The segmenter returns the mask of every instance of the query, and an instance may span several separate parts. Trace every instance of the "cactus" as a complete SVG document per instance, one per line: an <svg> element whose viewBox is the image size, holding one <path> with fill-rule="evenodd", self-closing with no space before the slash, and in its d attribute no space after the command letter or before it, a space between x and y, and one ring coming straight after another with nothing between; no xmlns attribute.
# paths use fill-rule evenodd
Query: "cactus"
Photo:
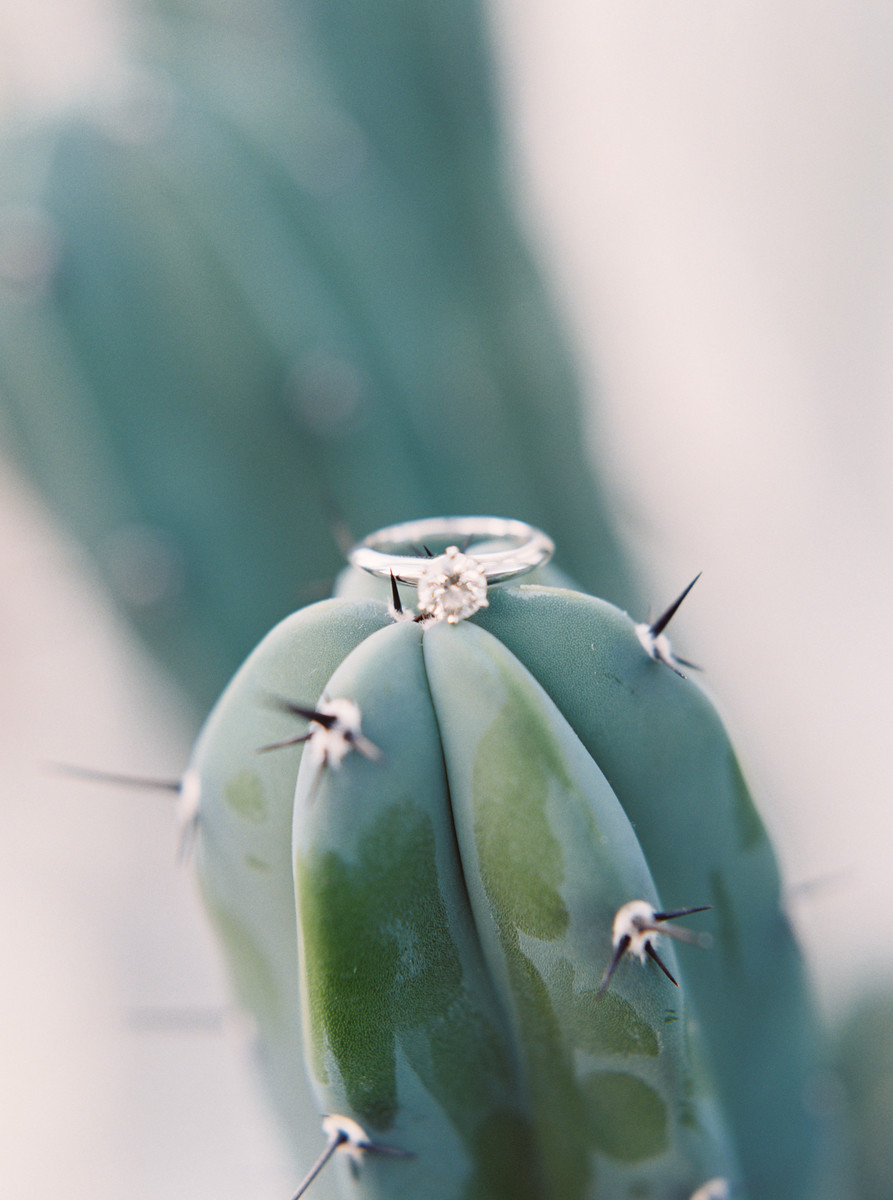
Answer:
<svg viewBox="0 0 893 1200"><path fill-rule="evenodd" d="M817 1032L800 956L781 908L775 859L719 719L701 687L661 662L645 631L608 602L566 589L528 583L490 588L488 604L463 621L413 619L398 596L362 597L355 577L341 595L287 617L255 650L221 697L199 739L185 780L198 796L198 860L203 893L228 955L237 991L258 1020L258 1054L304 1172L322 1148L321 1119L329 1113L327 1155L347 1150L311 1184L315 1196L565 1200L625 1197L790 1200L815 1195L823 1136L804 1102L818 1058ZM673 916L710 905L712 912L690 917L689 941L713 932L712 949L665 947Z"/></svg>
<svg viewBox="0 0 893 1200"><path fill-rule="evenodd" d="M893 1200L893 990L880 988L876 983L872 990L860 998L847 1014L836 1032L834 1062L844 1117L849 1130L853 1172L856 1182L856 1193L861 1200Z"/></svg>
<svg viewBox="0 0 893 1200"><path fill-rule="evenodd" d="M296 3L264 0L217 6L174 2L149 26L121 103L70 114L7 140L0 173L0 411L7 439L58 514L84 544L133 624L204 711L265 630L296 607L328 594L343 557L334 528L360 536L376 525L465 505L483 511L509 511L561 535L564 566L583 586L628 604L633 588L608 507L584 450L579 390L569 355L510 210L483 17L476 3Z"/></svg>

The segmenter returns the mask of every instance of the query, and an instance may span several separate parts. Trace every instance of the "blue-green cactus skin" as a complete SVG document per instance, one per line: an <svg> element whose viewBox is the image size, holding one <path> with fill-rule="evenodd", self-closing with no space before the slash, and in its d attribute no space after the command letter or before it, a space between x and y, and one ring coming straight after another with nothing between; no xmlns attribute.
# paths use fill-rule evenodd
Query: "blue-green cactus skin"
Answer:
<svg viewBox="0 0 893 1200"><path fill-rule="evenodd" d="M803 1102L818 1060L816 1027L800 957L781 909L776 863L721 723L703 689L647 656L626 613L568 589L529 585L490 589L489 607L458 627L397 622L380 599L338 598L296 613L267 637L225 693L201 737L192 765L201 779L199 859L205 888L246 1001L258 1015L262 1053L277 1082L279 1105L305 1163L319 1146L318 1113L333 1110L355 1118L376 1138L416 1153L414 1160L365 1158L357 1186L341 1166L315 1185L325 1197L339 1169L350 1195L377 1196L411 1194L501 1200L502 1194L562 1200L643 1196L687 1199L706 1179L722 1175L759 1200L809 1196L821 1137ZM593 999L610 954L612 914L629 899L673 907L707 902L715 911L691 921L715 934L713 948L666 955L679 992L650 964L623 960L602 1000ZM272 692L303 705L345 696L361 705L364 735L383 752L376 760L351 751L337 770L303 758L301 744L258 756L255 749L303 731L294 718L262 702ZM264 981L272 980L289 1022L274 1020ZM297 1035L299 989L305 1009L303 1044ZM503 1162L493 1148L503 1141L514 1148ZM346 591L363 591L356 576L342 580ZM639 1116L617 1120L628 1103ZM294 859L288 856L294 809Z"/></svg>
<svg viewBox="0 0 893 1200"><path fill-rule="evenodd" d="M774 855L719 717L704 690L644 655L630 618L606 603L576 592L525 586L495 591L478 621L503 641L543 685L605 773L632 822L662 897L714 905L716 944L710 954L686 956L685 969L753 1193L767 1200L809 1196L813 1183L803 1164L819 1162L819 1127L807 1104L820 1056L818 1027L800 955L779 902L779 879Z"/></svg>
<svg viewBox="0 0 893 1200"><path fill-rule="evenodd" d="M347 1113L376 1135L414 1152L413 1161L365 1162L361 1195L382 1199L404 1193L437 1200L473 1196L488 1200L689 1195L708 1177L733 1173L709 1085L695 1077L683 999L656 970L630 971L606 999L596 1000L614 913L631 896L657 899L653 883L629 822L598 768L539 686L504 647L480 628L401 624L376 633L348 656L326 687L329 695L350 696L368 716L363 731L383 753L376 763L354 756L318 781L314 762L299 771L295 807L295 867L308 1024L308 1062L323 1110Z"/></svg>
<svg viewBox="0 0 893 1200"><path fill-rule="evenodd" d="M292 616L269 633L232 680L203 728L190 761L201 781L201 804L196 851L202 892L231 970L236 996L257 1023L256 1049L261 1073L286 1129L303 1133L293 1140L298 1170L305 1170L316 1155L319 1117L302 1069L296 928L291 861L291 838L297 751L256 753L261 746L294 733L294 722L270 706L271 697L293 696L296 687L318 696L341 660L368 636L390 622L384 606L374 601L323 601ZM332 1200L336 1193L325 1175L316 1185L315 1200Z"/></svg>
<svg viewBox="0 0 893 1200"><path fill-rule="evenodd" d="M500 639L542 684L608 778L634 826L661 895L676 903L712 903L717 940L710 954L686 956L685 969L753 1194L779 1200L817 1194L818 1176L833 1171L834 1151L824 1156L822 1127L807 1105L821 1057L820 1033L801 957L781 907L778 870L774 854L718 714L704 690L691 679L682 679L644 654L629 616L608 603L559 586L551 563L538 573L537 583L491 590L489 606L473 619ZM343 572L338 593L355 597L385 594L382 582L360 571ZM783 1145L772 1131L785 1128ZM815 1163L811 1176L803 1164Z"/></svg>
<svg viewBox="0 0 893 1200"><path fill-rule="evenodd" d="M295 806L295 874L300 918L308 1068L320 1092L320 1110L350 1115L380 1139L413 1151L414 1160L364 1162L362 1195L372 1197L400 1194L439 1198L463 1196L534 1198L541 1194L534 1143L513 1043L477 938L456 841L439 732L425 676L419 627L401 624L368 639L344 661L328 685L329 695L353 697L369 717L364 730L383 755L374 763L353 755L337 772L327 771L318 784L315 764L299 772Z"/></svg>

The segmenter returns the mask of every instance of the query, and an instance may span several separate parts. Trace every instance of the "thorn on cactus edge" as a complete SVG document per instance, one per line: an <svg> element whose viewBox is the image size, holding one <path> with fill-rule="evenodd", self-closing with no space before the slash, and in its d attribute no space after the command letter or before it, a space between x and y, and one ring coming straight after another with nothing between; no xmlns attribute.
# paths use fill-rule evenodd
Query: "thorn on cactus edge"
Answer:
<svg viewBox="0 0 893 1200"><path fill-rule="evenodd" d="M412 610L404 607L399 591L397 578L392 570L390 571L391 601L388 607L389 614L396 623L407 622L415 622L419 623L429 619L428 614L417 614Z"/></svg>
<svg viewBox="0 0 893 1200"><path fill-rule="evenodd" d="M193 845L198 825L201 789L198 774L190 769L179 779L160 778L114 772L64 763L52 762L44 764L47 769L69 778L143 790L171 792L177 794L176 817L180 833L177 855L178 862L186 861Z"/></svg>
<svg viewBox="0 0 893 1200"><path fill-rule="evenodd" d="M348 1154L354 1164L358 1167L366 1153L405 1158L415 1157L411 1153L398 1148L379 1144L372 1142L360 1125L351 1119L340 1115L333 1114L325 1117L322 1123L322 1129L328 1140L325 1148L301 1183L292 1200L300 1200L310 1185L337 1150L342 1149Z"/></svg>
<svg viewBox="0 0 893 1200"><path fill-rule="evenodd" d="M178 779L164 779L113 772L64 763L50 762L45 764L46 769L67 777L86 781L106 783L139 789L179 792L182 782Z"/></svg>
<svg viewBox="0 0 893 1200"><path fill-rule="evenodd" d="M663 632L701 575L700 571L670 606L656 619L650 623L645 622L636 624L635 629L640 642L651 658L664 664L682 678L687 678L679 669L678 664L684 665L690 669L701 670L697 665L674 655L669 640Z"/></svg>
<svg viewBox="0 0 893 1200"><path fill-rule="evenodd" d="M678 983L657 953L655 943L661 933L680 941L705 947L708 943L704 935L682 928L666 927L664 923L677 918L708 910L712 906L698 906L666 911L656 911L651 904L643 900L634 900L623 905L615 914L612 933L613 954L606 968L596 994L596 1000L602 997L621 961L627 953L636 957L644 964L646 956L652 959L671 982L678 987Z"/></svg>

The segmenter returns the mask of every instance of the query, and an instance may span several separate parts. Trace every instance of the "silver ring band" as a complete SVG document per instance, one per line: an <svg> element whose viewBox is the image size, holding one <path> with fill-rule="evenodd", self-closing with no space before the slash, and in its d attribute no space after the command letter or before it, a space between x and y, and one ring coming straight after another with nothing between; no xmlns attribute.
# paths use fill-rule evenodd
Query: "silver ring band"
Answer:
<svg viewBox="0 0 893 1200"><path fill-rule="evenodd" d="M554 551L554 543L545 533L522 521L502 518L472 516L422 519L390 526L370 534L350 550L347 558L352 565L378 576L388 577L392 572L397 580L416 585L430 570L432 559L419 553L398 553L408 547L424 548L428 542L460 546L462 553L473 557L488 583L500 582L526 573L548 562ZM510 543L501 547L489 546L493 541ZM475 543L489 543L480 549L475 549Z"/></svg>

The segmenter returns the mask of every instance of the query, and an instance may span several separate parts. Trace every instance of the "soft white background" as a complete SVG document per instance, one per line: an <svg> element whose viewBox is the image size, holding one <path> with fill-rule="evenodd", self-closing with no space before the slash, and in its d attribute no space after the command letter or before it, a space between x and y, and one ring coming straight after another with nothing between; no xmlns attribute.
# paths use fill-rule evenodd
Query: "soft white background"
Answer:
<svg viewBox="0 0 893 1200"><path fill-rule="evenodd" d="M538 246L601 411L593 436L659 607L699 570L705 571L675 629L678 648L702 664L735 733L781 855L792 907L829 1014L865 983L893 975L889 922L893 824L891 597L893 309L893 7L880 1L496 0L495 17L525 221ZM182 707L119 625L75 551L54 532L20 478L0 474L0 889L3 984L0 988L0 1175L6 1195L23 1200L61 1193L75 1200L275 1200L290 1195L295 1182L238 1054L239 1025L226 1018L224 1032L136 1031L141 1007L223 1005L226 990L187 875L174 864L176 838L166 798L72 786L36 769L48 757L176 776L186 755ZM113 9L97 0L0 0L0 108L54 105L107 70L119 33Z"/></svg>

